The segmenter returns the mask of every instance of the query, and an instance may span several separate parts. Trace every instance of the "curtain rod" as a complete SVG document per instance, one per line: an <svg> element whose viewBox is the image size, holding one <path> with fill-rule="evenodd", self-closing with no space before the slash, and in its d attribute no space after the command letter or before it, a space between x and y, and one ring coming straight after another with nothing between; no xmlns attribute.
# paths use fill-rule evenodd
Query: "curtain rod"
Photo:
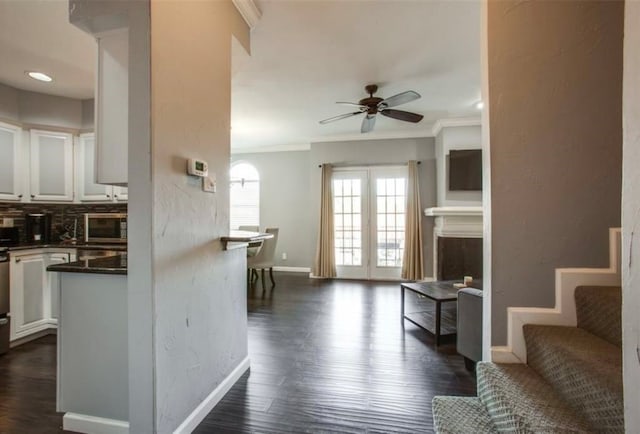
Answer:
<svg viewBox="0 0 640 434"><path fill-rule="evenodd" d="M340 167L348 167L352 166L359 167L382 166L393 166L402 165L402 163L377 163L365 164L361 164L353 163L355 164L347 163L340 163L342 164L335 165L333 166ZM417 164L420 165L422 161L417 161ZM320 164L317 166L320 168L324 165Z"/></svg>

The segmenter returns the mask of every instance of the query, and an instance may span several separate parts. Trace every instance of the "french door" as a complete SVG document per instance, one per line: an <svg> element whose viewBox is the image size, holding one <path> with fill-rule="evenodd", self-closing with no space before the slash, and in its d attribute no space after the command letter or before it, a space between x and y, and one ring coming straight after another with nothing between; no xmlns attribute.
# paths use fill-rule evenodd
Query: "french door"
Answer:
<svg viewBox="0 0 640 434"><path fill-rule="evenodd" d="M338 278L367 279L400 279L404 246L407 172L406 167L370 167L368 168L356 168L334 169L333 180L335 253Z"/></svg>

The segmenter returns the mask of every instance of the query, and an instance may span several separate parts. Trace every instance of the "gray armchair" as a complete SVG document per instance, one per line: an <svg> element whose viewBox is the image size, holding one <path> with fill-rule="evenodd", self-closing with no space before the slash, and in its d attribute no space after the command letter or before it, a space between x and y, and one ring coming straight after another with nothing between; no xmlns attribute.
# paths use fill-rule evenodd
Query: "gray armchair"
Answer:
<svg viewBox="0 0 640 434"><path fill-rule="evenodd" d="M476 362L482 360L483 309L483 290L472 288L463 288L458 291L457 312L457 352L463 356L465 360L465 367L469 370L474 370Z"/></svg>

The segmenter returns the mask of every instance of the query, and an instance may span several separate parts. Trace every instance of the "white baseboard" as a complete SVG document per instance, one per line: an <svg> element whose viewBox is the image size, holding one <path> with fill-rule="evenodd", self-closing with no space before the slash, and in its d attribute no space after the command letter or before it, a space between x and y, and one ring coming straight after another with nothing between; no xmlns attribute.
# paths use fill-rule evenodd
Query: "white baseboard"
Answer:
<svg viewBox="0 0 640 434"><path fill-rule="evenodd" d="M35 332L31 331L31 333L25 336L20 337L10 342L10 348L13 348L34 340L39 339L45 336L53 334L57 334L57 326L53 326L49 325L49 326L42 328Z"/></svg>
<svg viewBox="0 0 640 434"><path fill-rule="evenodd" d="M249 356L247 356L198 406L194 410L182 423L174 432L174 434L186 434L191 433L216 405L250 366Z"/></svg>
<svg viewBox="0 0 640 434"><path fill-rule="evenodd" d="M129 424L127 421L123 421L92 416L68 412L63 417L63 429L66 430L80 433L101 434L129 434Z"/></svg>
<svg viewBox="0 0 640 434"><path fill-rule="evenodd" d="M274 271L291 272L310 273L311 269L308 267L299 267L279 266L274 266L273 269Z"/></svg>

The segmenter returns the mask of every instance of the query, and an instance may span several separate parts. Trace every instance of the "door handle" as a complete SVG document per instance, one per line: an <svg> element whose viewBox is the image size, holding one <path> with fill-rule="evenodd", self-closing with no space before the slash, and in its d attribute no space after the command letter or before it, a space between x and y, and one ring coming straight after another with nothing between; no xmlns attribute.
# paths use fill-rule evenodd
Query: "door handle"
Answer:
<svg viewBox="0 0 640 434"><path fill-rule="evenodd" d="M15 263L20 263L21 261L21 259L20 258L16 258L15 261Z"/></svg>

